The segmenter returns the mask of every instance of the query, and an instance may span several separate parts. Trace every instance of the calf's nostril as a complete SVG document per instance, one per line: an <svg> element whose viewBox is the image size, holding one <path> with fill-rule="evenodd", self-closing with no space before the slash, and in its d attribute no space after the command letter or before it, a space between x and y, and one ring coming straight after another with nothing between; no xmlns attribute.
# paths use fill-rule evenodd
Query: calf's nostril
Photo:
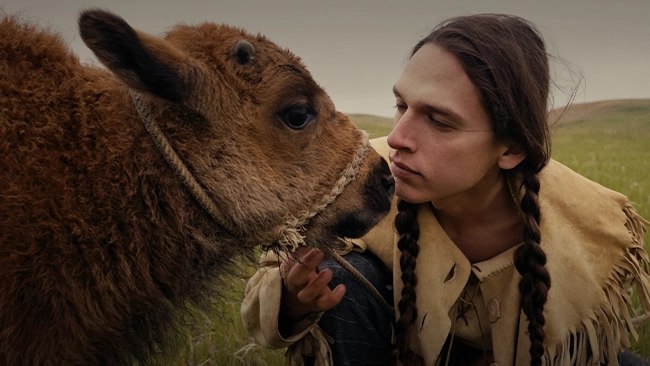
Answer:
<svg viewBox="0 0 650 366"><path fill-rule="evenodd" d="M394 194L395 184L394 177L391 175L384 175L382 178L382 182L383 186L388 194L392 196Z"/></svg>

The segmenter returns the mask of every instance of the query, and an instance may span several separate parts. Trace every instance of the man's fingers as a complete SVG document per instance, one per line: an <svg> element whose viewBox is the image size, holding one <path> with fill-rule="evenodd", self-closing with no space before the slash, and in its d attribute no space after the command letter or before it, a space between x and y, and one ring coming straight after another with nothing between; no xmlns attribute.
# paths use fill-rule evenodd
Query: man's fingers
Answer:
<svg viewBox="0 0 650 366"><path fill-rule="evenodd" d="M280 270L284 281L283 294L283 303L286 309L284 310L285 314L301 315L311 312L316 312L328 310L339 304L343 297L346 291L345 286L341 284L330 290L328 285L333 277L333 273L329 268L319 272L318 267L324 258L324 253L317 250L300 249L295 258L291 258L287 261L281 264Z"/></svg>
<svg viewBox="0 0 650 366"><path fill-rule="evenodd" d="M323 291L322 295L317 298L315 302L312 303L314 307L312 311L316 312L329 310L338 305L343 298L346 291L345 285L340 284L331 291L328 287Z"/></svg>
<svg viewBox="0 0 650 366"><path fill-rule="evenodd" d="M313 302L319 297L332 291L327 286L333 277L332 270L326 269L317 274L315 274L309 279L307 284L301 289L297 295L298 298L301 302L306 303Z"/></svg>
<svg viewBox="0 0 650 366"><path fill-rule="evenodd" d="M331 309L341 301L345 293L346 289L344 285L340 284L332 290L327 286L334 274L329 269L325 269L312 279L297 295L298 300L302 303L310 305L312 311L322 311Z"/></svg>
<svg viewBox="0 0 650 366"><path fill-rule="evenodd" d="M340 303L344 296L346 291L345 285L340 284L329 292L328 296L323 296L318 299L317 303L318 311L325 311L331 309Z"/></svg>
<svg viewBox="0 0 650 366"><path fill-rule="evenodd" d="M299 259L300 262L296 261L287 264L286 271L286 280L288 285L295 286L302 286L307 284L310 279L310 275L316 272L317 267L324 258L324 253L317 250L311 250Z"/></svg>
<svg viewBox="0 0 650 366"><path fill-rule="evenodd" d="M332 290L328 287L325 287L316 297L312 299L312 294L306 295L304 290L299 293L298 297L302 303L309 304L310 311L314 312L325 311L330 309L338 305L343 298L346 291L345 285L340 284ZM311 300L304 301L303 298L310 298Z"/></svg>

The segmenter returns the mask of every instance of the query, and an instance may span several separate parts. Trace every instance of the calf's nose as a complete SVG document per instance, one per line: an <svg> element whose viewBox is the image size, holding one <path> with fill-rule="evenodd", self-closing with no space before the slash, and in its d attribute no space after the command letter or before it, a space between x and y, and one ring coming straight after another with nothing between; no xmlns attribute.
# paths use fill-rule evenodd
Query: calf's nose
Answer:
<svg viewBox="0 0 650 366"><path fill-rule="evenodd" d="M384 188L388 194L388 195L393 196L395 188L395 182L394 177L390 174L383 176L381 181Z"/></svg>

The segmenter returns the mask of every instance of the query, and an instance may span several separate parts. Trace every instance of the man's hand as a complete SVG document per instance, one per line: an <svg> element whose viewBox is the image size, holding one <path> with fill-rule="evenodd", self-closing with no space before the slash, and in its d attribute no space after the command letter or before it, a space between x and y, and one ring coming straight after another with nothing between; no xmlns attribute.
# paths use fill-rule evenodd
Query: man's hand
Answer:
<svg viewBox="0 0 650 366"><path fill-rule="evenodd" d="M291 258L281 264L280 269L283 279L283 288L281 310L281 315L288 320L297 321L310 313L329 310L338 304L343 299L346 289L342 283L332 290L327 286L334 274L328 269L319 271L318 266L325 256L323 252L301 246L296 256L297 259Z"/></svg>

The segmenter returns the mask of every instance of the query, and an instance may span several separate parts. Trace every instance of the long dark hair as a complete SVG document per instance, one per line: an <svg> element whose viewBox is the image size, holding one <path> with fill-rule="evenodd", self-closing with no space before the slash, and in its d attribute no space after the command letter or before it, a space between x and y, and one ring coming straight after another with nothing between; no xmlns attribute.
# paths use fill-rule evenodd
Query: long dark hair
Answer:
<svg viewBox="0 0 650 366"><path fill-rule="evenodd" d="M514 169L503 171L505 178L510 184L517 182L523 191L520 206L525 225L523 244L514 254L515 267L522 277L519 287L521 298L521 306L529 322L531 365L541 365L541 358L544 353L543 343L545 335L543 310L551 283L549 273L545 267L546 256L540 245L540 214L538 195L540 187L538 173L547 163L550 157L550 136L547 120L550 77L548 57L542 36L535 26L520 17L497 14L483 14L452 18L440 24L414 47L411 55L415 54L424 44L432 43L452 53L460 62L471 81L478 88L483 106L489 114L496 138L510 146L521 148L526 154L525 159ZM402 252L400 261L404 286L401 300L398 305L401 316L396 325L396 334L398 359L404 364L422 364L422 359L409 349L410 336L417 314L415 303L415 287L417 280L414 270L418 250L417 239L419 231L416 215L417 206L401 202L395 224L401 237L397 245Z"/></svg>

